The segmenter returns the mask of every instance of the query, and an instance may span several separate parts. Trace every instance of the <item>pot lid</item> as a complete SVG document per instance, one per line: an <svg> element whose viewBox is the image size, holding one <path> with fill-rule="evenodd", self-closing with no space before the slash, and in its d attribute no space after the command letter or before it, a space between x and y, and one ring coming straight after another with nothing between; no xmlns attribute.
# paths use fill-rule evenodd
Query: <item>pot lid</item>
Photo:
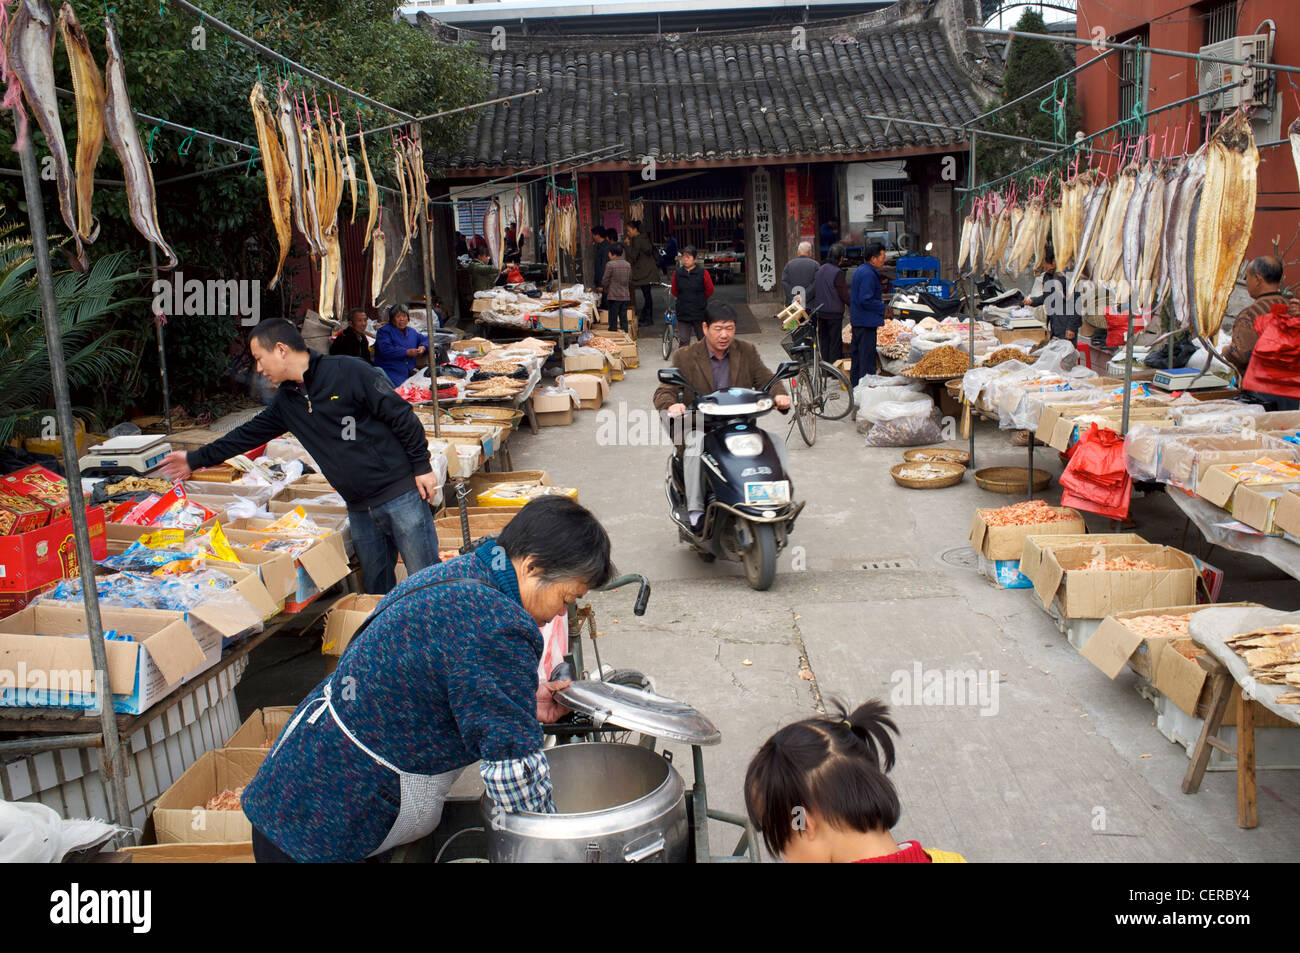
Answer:
<svg viewBox="0 0 1300 953"><path fill-rule="evenodd" d="M690 705L655 693L596 680L573 681L568 688L556 693L556 698L570 709L589 715L598 727L607 723L663 739L679 741L697 745L714 745L720 742L721 734L711 722Z"/></svg>

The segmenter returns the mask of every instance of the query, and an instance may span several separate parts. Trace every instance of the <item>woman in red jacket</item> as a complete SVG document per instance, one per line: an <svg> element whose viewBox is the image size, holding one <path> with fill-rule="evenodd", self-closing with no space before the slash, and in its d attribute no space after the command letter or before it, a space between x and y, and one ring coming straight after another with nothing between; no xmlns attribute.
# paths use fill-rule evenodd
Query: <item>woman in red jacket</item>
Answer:
<svg viewBox="0 0 1300 953"><path fill-rule="evenodd" d="M770 853L789 862L921 863L966 861L957 853L922 848L915 840L898 844L889 831L897 824L902 810L896 790L885 774L894 765L894 745L889 732L898 733L885 705L873 699L847 714L843 706L832 702L830 714L784 726L762 746L749 765L745 781L745 796L748 815Z"/></svg>

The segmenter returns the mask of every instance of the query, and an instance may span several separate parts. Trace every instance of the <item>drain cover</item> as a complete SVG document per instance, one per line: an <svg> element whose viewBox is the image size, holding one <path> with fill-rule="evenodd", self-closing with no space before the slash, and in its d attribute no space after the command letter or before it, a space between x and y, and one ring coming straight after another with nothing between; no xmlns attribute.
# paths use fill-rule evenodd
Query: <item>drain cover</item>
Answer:
<svg viewBox="0 0 1300 953"><path fill-rule="evenodd" d="M892 558L879 559L862 563L860 568L867 571L888 570L916 569L917 565L914 559L906 557Z"/></svg>
<svg viewBox="0 0 1300 953"><path fill-rule="evenodd" d="M952 549L942 553L940 557L943 562L961 568L978 569L977 555L970 546Z"/></svg>

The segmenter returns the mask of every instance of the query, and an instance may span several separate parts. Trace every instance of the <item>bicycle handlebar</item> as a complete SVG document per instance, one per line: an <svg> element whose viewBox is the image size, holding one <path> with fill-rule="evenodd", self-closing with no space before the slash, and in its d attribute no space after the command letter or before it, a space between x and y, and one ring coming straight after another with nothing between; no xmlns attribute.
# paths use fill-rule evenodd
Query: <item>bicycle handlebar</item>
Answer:
<svg viewBox="0 0 1300 953"><path fill-rule="evenodd" d="M634 583L639 583L639 590L634 605L634 615L643 616L646 610L651 591L650 583L644 575L637 573L628 573L620 576L600 587L599 591L610 591Z"/></svg>

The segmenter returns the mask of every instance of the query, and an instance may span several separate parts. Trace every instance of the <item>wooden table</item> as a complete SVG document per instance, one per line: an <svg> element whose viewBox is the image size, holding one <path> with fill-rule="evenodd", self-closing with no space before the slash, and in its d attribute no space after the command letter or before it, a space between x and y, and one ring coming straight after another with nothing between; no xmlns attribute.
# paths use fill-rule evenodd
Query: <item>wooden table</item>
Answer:
<svg viewBox="0 0 1300 953"><path fill-rule="evenodd" d="M1255 744L1255 705L1259 704L1300 728L1300 706L1280 704L1276 701L1278 695L1294 688L1290 686L1258 684L1251 676L1246 661L1223 641L1226 637L1265 626L1300 623L1300 613L1286 613L1269 609L1225 608L1207 609L1193 615L1189 623L1189 632L1194 642L1206 649L1206 654L1197 657L1197 663L1209 674L1210 696L1209 709L1200 735L1194 747L1182 787L1184 794L1195 794L1199 789L1214 749L1236 759L1238 799L1238 826L1246 830L1258 825ZM1233 691L1238 683L1243 689L1238 699L1235 748L1217 737Z"/></svg>

